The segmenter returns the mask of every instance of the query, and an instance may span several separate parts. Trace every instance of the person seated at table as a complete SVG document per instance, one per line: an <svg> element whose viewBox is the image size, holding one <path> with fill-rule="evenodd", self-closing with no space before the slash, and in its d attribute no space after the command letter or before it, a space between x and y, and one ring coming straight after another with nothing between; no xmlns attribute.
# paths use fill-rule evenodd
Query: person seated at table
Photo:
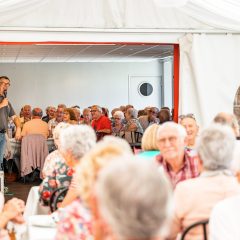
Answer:
<svg viewBox="0 0 240 240"><path fill-rule="evenodd" d="M185 128L179 124L172 122L165 122L159 126L157 133L157 143L160 154L156 156L156 159L159 164L161 168L163 168L165 172L169 178L174 189L178 183L187 179L192 178L198 177L200 172L200 164L199 159L195 151L185 148L186 144L186 136L187 136Z"/></svg>
<svg viewBox="0 0 240 240"><path fill-rule="evenodd" d="M53 135L53 131L54 129L59 123L63 121L64 108L62 107L58 107L56 113L55 118L54 118L50 120L49 120L48 124L49 130L49 137L52 137Z"/></svg>
<svg viewBox="0 0 240 240"><path fill-rule="evenodd" d="M193 149L195 148L195 144L199 129L199 127L195 118L193 114L188 114L184 115L180 115L179 118L180 119L179 123L185 128L187 133L187 136L186 141L187 139L186 147Z"/></svg>
<svg viewBox="0 0 240 240"><path fill-rule="evenodd" d="M85 108L83 111L83 118L80 122L80 124L83 124L91 126L92 120L91 109L89 108Z"/></svg>
<svg viewBox="0 0 240 240"><path fill-rule="evenodd" d="M160 154L157 143L157 133L159 125L157 124L152 124L146 129L143 135L141 145L141 149L137 156L139 156L143 158L150 159L155 159L156 155Z"/></svg>
<svg viewBox="0 0 240 240"><path fill-rule="evenodd" d="M168 107L164 107L162 108L161 108L158 114L159 122L159 124L161 124L168 121L171 121L171 116L170 109Z"/></svg>
<svg viewBox="0 0 240 240"><path fill-rule="evenodd" d="M217 240L225 240L240 239L240 230L239 226L240 216L240 193L235 196L225 199L216 204L213 209L209 220L209 234L210 238L208 239ZM239 148L234 158L233 157L232 167L231 167L234 173L234 174L237 178L239 183L240 183L240 148Z"/></svg>
<svg viewBox="0 0 240 240"><path fill-rule="evenodd" d="M59 218L60 220L57 225L57 232L56 239L93 239L92 230L92 214L91 201L94 195L94 187L98 177L99 172L106 166L110 163L116 161L120 161L123 159L128 158L132 156L132 152L127 142L122 139L111 136L106 136L105 138L98 142L96 146L87 154L83 158L76 170L75 178L76 176L75 194L75 198L72 199L71 203L69 202L67 206L59 211Z"/></svg>
<svg viewBox="0 0 240 240"><path fill-rule="evenodd" d="M150 163L140 159L133 160L131 159L124 159L120 161L112 162L101 171L98 177L95 188L95 201L92 200L95 211L93 223L94 240L111 239L140 240L163 239L159 237L164 234L167 225L171 215L172 201L171 185L164 174L160 174L154 163Z"/></svg>
<svg viewBox="0 0 240 240"><path fill-rule="evenodd" d="M32 112L31 107L30 105L24 105L22 109L22 117L20 117L21 128L23 127L24 123L25 123L31 120L32 116Z"/></svg>
<svg viewBox="0 0 240 240"><path fill-rule="evenodd" d="M52 119L55 118L56 110L56 108L52 106L48 106L46 109L46 116L43 116L42 119L44 121L47 123L50 122L48 121Z"/></svg>
<svg viewBox="0 0 240 240"><path fill-rule="evenodd" d="M91 108L92 119L92 126L95 131L97 135L97 139L98 141L106 135L110 135L112 131L111 124L109 118L102 114L102 109L101 107L97 105L93 105Z"/></svg>
<svg viewBox="0 0 240 240"><path fill-rule="evenodd" d="M234 133L236 137L239 137L239 128L238 121L235 115L233 114L228 113L224 112L221 112L219 113L215 116L213 120L215 123L219 123L224 125L228 125L232 128Z"/></svg>
<svg viewBox="0 0 240 240"><path fill-rule="evenodd" d="M147 127L155 123L159 123L158 115L159 109L155 107L150 107L147 111L147 115L142 116L141 115L138 119L143 129L143 131L145 131Z"/></svg>
<svg viewBox="0 0 240 240"><path fill-rule="evenodd" d="M232 159L235 140L233 132L229 126L223 126L219 124L213 124L201 132L197 141L196 148L203 166L203 170L199 177L181 182L177 185L174 194L174 211L171 229L168 239L176 239L177 235L184 229L190 225L198 221L208 219L212 209L218 202L224 199L235 195L239 193L239 185L237 180L230 170L230 166ZM198 227L189 232L187 240L201 239L201 227Z"/></svg>
<svg viewBox="0 0 240 240"><path fill-rule="evenodd" d="M77 119L75 114L73 110L74 109L69 108L65 108L64 110L63 117L63 122L71 124L77 124Z"/></svg>
<svg viewBox="0 0 240 240"><path fill-rule="evenodd" d="M55 150L48 155L45 160L43 168L42 173L43 178L45 178L50 175L51 175L54 170L56 167L55 165L59 162L65 162L65 161L59 150L59 140L60 132L64 129L70 126L72 126L71 125L67 123L61 122L54 128L53 135L53 139L56 150Z"/></svg>
<svg viewBox="0 0 240 240"><path fill-rule="evenodd" d="M124 113L121 111L116 111L113 116L114 121L114 125L112 127L112 135L116 136L120 136L121 131L123 131L124 126L123 122L124 118Z"/></svg>
<svg viewBox="0 0 240 240"><path fill-rule="evenodd" d="M76 124L80 124L81 122L81 114L80 107L77 105L74 106L70 108L74 111L74 112L76 119Z"/></svg>
<svg viewBox="0 0 240 240"><path fill-rule="evenodd" d="M92 128L88 126L84 125L72 125L68 126L59 124L56 128L59 133L59 139L57 142L59 148L55 153L56 159L54 164L52 159L47 161L46 165L44 167L44 173L45 177L39 188L40 200L44 205L49 205L50 198L53 191L60 187L69 187L75 167L81 160L84 155L95 145L96 140L96 136ZM48 164L50 161L52 165Z"/></svg>
<svg viewBox="0 0 240 240"><path fill-rule="evenodd" d="M9 221L11 221L20 224L24 223L24 219L22 214L24 211L25 206L24 201L20 200L22 199L13 198L8 201L4 205L4 197L2 193L0 193L0 240L3 240L10 239L8 233L9 232L5 229Z"/></svg>
<svg viewBox="0 0 240 240"><path fill-rule="evenodd" d="M40 134L44 136L47 139L49 135L48 124L41 119L43 114L41 109L39 108L34 108L32 111L32 119L24 124L21 135L23 137L30 134Z"/></svg>
<svg viewBox="0 0 240 240"><path fill-rule="evenodd" d="M126 117L127 122L123 129L123 131L128 132L136 132L143 133L143 129L138 119L137 120L137 115L138 111L136 109L132 108L128 108L125 114L125 119Z"/></svg>

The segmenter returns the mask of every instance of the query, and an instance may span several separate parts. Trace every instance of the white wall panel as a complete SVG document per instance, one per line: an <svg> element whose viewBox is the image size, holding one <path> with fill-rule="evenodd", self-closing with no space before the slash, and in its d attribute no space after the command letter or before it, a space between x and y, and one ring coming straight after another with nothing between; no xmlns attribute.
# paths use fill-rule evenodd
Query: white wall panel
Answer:
<svg viewBox="0 0 240 240"><path fill-rule="evenodd" d="M51 105L55 106L60 103L65 103L69 106L74 105L80 105L81 109L90 105L95 104L108 107L110 109L123 105L128 104L128 75L135 75L139 76L144 75L156 76L161 75L160 63L156 61L155 62L143 63L32 63L0 64L0 74L8 76L11 80L11 86L8 93L9 99L13 105L17 113L24 104L29 104L34 107L38 106L45 109L46 106Z"/></svg>

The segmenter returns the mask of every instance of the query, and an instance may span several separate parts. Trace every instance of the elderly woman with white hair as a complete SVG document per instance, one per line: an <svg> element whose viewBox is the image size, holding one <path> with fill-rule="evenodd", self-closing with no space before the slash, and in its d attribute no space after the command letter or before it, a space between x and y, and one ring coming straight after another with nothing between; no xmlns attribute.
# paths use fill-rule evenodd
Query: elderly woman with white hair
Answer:
<svg viewBox="0 0 240 240"><path fill-rule="evenodd" d="M234 134L231 128L227 126L222 126L218 124L214 124L202 131L197 142L196 148L203 165L203 171L198 178L187 180L178 184L176 187L174 194L174 216L172 224L171 233L168 239L176 239L176 237L183 229L196 222L201 220L208 219L211 211L215 204L221 200L239 193L239 185L237 180L229 169L232 158L235 140ZM196 228L188 233L188 239L200 239L202 233L199 228Z"/></svg>
<svg viewBox="0 0 240 240"><path fill-rule="evenodd" d="M106 136L104 139L97 143L97 144L82 160L77 168L75 177L77 177L76 182L80 183L75 190L78 197L70 204L60 211L59 216L60 220L57 226L57 235L56 239L93 239L92 224L92 214L93 210L91 204L94 197L94 187L100 171L111 162L130 156L132 156L132 151L128 144L125 140L111 136Z"/></svg>
<svg viewBox="0 0 240 240"><path fill-rule="evenodd" d="M121 111L115 111L113 116L114 124L112 127L112 135L116 136L120 136L121 131L123 131L124 126L123 122L124 118L124 113Z"/></svg>
<svg viewBox="0 0 240 240"><path fill-rule="evenodd" d="M133 239L137 240L142 239L159 239L159 235L164 235L165 229L165 225L168 221L171 209L171 186L164 174L159 174L155 164L147 162L142 159L137 159L137 161L133 159L123 159L123 161L114 162L101 171L96 186L96 198L99 211L99 214L110 229L107 233L111 235L110 239L123 239L127 240ZM95 225L101 228L96 232L101 233L96 239L105 239L103 230L105 225L101 226Z"/></svg>
<svg viewBox="0 0 240 240"><path fill-rule="evenodd" d="M48 205L53 191L61 187L69 187L71 181L75 166L79 163L82 157L95 145L96 141L96 137L95 133L92 128L86 125L73 125L61 123L56 126L54 133L55 141L60 148L53 153L56 158L51 158L51 164L48 163L45 167L45 177L40 186L39 191L40 196L40 200L44 205ZM59 130L59 136L57 134Z"/></svg>

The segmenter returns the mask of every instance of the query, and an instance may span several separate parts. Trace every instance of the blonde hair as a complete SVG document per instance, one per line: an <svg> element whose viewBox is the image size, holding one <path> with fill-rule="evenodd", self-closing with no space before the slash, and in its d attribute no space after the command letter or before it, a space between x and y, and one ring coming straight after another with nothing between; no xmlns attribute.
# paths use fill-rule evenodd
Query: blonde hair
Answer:
<svg viewBox="0 0 240 240"><path fill-rule="evenodd" d="M149 126L145 131L142 138L142 145L141 143L142 150L146 151L153 150L158 150L157 143L157 133L159 126L160 125L154 124L153 124Z"/></svg>
<svg viewBox="0 0 240 240"><path fill-rule="evenodd" d="M89 205L90 199L99 171L111 162L117 160L115 159L123 158L128 156L132 156L132 151L128 144L125 140L111 136L105 137L102 141L98 142L96 146L87 154L83 157L81 162L77 168L76 173L77 177L77 181L79 181L80 185L79 192L80 196L84 203L84 204Z"/></svg>

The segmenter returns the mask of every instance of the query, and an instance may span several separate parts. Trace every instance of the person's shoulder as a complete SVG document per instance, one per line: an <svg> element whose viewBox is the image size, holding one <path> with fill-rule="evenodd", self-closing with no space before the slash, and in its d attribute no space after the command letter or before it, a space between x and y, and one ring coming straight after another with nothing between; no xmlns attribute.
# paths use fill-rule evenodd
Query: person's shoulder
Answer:
<svg viewBox="0 0 240 240"><path fill-rule="evenodd" d="M230 197L219 202L214 206L211 215L211 220L218 218L221 216L225 218L223 219L226 219L226 217L230 217L231 220L234 216L237 217L237 221L239 217L240 219L240 215L238 214L238 218L236 215L236 213L239 213L240 210L240 195L235 195L237 196Z"/></svg>
<svg viewBox="0 0 240 240"><path fill-rule="evenodd" d="M177 185L175 191L181 191L185 192L185 191L189 192L197 190L198 192L199 188L198 187L203 184L202 183L201 178L198 177L194 178L190 178L180 182Z"/></svg>

